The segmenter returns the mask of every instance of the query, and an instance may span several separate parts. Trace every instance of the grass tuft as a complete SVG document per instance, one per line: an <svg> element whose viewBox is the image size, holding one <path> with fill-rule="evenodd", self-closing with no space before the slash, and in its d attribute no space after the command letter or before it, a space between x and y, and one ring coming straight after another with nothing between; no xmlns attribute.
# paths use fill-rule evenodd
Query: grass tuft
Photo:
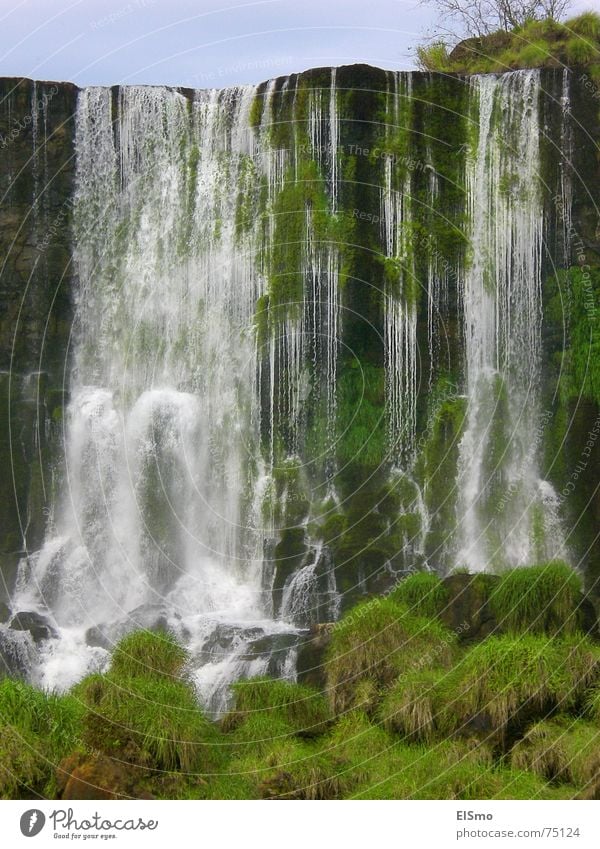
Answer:
<svg viewBox="0 0 600 849"><path fill-rule="evenodd" d="M164 677L171 678L178 676L187 658L186 652L175 640L171 635L165 632L135 631L126 636L118 643L112 656L111 671L113 676L129 678L140 676Z"/></svg>
<svg viewBox="0 0 600 849"><path fill-rule="evenodd" d="M560 717L549 721L541 721L533 725L513 748L511 754L511 763L514 768L530 771L541 777L549 780L572 783L582 788L582 792L593 797L600 788L600 728L581 720L574 720L568 717Z"/></svg>
<svg viewBox="0 0 600 849"><path fill-rule="evenodd" d="M329 719L329 711L327 703L323 696L310 687L270 678L257 678L238 682L234 687L236 708L222 720L223 731L230 731L260 714L266 713L272 722L283 722L293 733L311 736L323 732Z"/></svg>
<svg viewBox="0 0 600 849"><path fill-rule="evenodd" d="M391 600L406 606L411 614L433 618L439 614L444 607L448 599L448 593L440 577L433 572L417 572L404 579L394 590L390 595Z"/></svg>
<svg viewBox="0 0 600 849"><path fill-rule="evenodd" d="M552 561L546 564L513 569L504 573L490 594L490 606L501 627L505 630L517 632L544 633L553 635L561 633L574 633L580 625L578 606L581 595L581 581L576 572L564 562Z"/></svg>
<svg viewBox="0 0 600 849"><path fill-rule="evenodd" d="M398 676L409 671L425 667L446 666L452 662L456 644L456 637L436 622L422 617L411 616L406 607L389 598L383 598L362 603L351 610L341 621L333 632L332 639L325 666L328 695L333 713L338 714L356 706L356 687L363 679L370 679L378 688L390 685Z"/></svg>
<svg viewBox="0 0 600 849"><path fill-rule="evenodd" d="M59 696L45 693L25 683L6 678L0 682L0 799L21 798L23 793L52 794L54 768L67 753L78 745L82 708L77 699L70 696Z"/></svg>

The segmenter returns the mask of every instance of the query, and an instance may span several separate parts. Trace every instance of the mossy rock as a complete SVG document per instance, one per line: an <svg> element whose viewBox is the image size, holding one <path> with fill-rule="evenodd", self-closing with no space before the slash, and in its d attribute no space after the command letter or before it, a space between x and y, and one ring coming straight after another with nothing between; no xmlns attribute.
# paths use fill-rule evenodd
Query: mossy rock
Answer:
<svg viewBox="0 0 600 849"><path fill-rule="evenodd" d="M453 658L456 644L456 637L436 621L410 614L408 608L388 598L376 598L358 605L341 620L333 631L326 662L327 691L332 710L337 714L356 706L356 688L362 681L372 680L378 688L386 687L399 675L424 666L449 666Z"/></svg>
<svg viewBox="0 0 600 849"><path fill-rule="evenodd" d="M103 754L91 755L84 753L76 753L60 763L57 770L60 784L59 793L61 800L113 800L127 798L152 798L146 795L140 795L135 786L137 776L130 764L124 764Z"/></svg>
<svg viewBox="0 0 600 849"><path fill-rule="evenodd" d="M439 614L440 621L450 630L457 634L460 641L467 644L483 640L498 631L498 622L489 603L490 592L499 580L496 576L483 573L473 574L452 574L443 580L446 602Z"/></svg>
<svg viewBox="0 0 600 849"><path fill-rule="evenodd" d="M303 637L298 649L296 668L299 683L309 685L321 691L325 690L326 686L325 663L326 655L331 639L332 630L336 627L334 623L325 623L312 626L307 636Z"/></svg>

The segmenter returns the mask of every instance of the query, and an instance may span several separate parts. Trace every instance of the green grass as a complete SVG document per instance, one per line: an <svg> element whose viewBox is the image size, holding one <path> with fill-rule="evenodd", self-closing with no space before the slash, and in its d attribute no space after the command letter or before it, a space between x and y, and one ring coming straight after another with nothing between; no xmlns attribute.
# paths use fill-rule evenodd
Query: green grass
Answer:
<svg viewBox="0 0 600 849"><path fill-rule="evenodd" d="M84 741L88 746L144 767L166 770L176 770L200 772L211 771L213 751L210 745L216 737L215 730L202 713L191 689L183 682L157 677L143 676L115 678L112 674L90 676L79 685L77 691L86 705L87 712L84 718Z"/></svg>
<svg viewBox="0 0 600 849"><path fill-rule="evenodd" d="M562 561L553 561L543 565L513 569L504 573L490 594L490 606L502 629L506 631L555 634L576 632L580 624L577 608L581 595L581 580L575 571Z"/></svg>
<svg viewBox="0 0 600 849"><path fill-rule="evenodd" d="M27 684L6 678L0 684L0 799L20 798L23 792L52 793L55 768L61 759L79 744L80 723L82 708L78 700L72 697L47 694Z"/></svg>
<svg viewBox="0 0 600 849"><path fill-rule="evenodd" d="M511 763L515 768L528 770L547 780L570 783L581 788L583 794L592 798L600 787L600 728L582 720L574 720L569 717L559 717L549 721L541 721L533 725L513 748L511 754Z"/></svg>
<svg viewBox="0 0 600 849"><path fill-rule="evenodd" d="M448 598L448 593L440 577L434 573L428 572L417 572L402 580L390 595L393 601L406 605L411 614L433 618L443 610Z"/></svg>
<svg viewBox="0 0 600 849"><path fill-rule="evenodd" d="M430 743L438 736L436 721L436 688L448 672L442 669L424 669L408 673L400 678L389 690L379 710L379 717L384 727L391 732L398 733L410 741Z"/></svg>
<svg viewBox="0 0 600 849"><path fill-rule="evenodd" d="M178 676L186 660L186 652L175 640L172 636L164 632L135 631L123 638L116 647L112 657L111 672L114 676L129 678L139 676L165 677L170 678Z"/></svg>
<svg viewBox="0 0 600 849"><path fill-rule="evenodd" d="M339 624L333 632L332 639L325 666L328 694L332 710L338 714L355 706L357 684L365 679L371 679L379 688L391 684L398 675L419 668L449 665L453 657L456 641L455 636L434 621L423 617L412 616L406 607L389 598L381 598L357 605Z"/></svg>
<svg viewBox="0 0 600 849"><path fill-rule="evenodd" d="M585 38L593 40L600 40L600 16L596 13L590 11L584 13L577 17L566 22L565 29L569 30Z"/></svg>
<svg viewBox="0 0 600 849"><path fill-rule="evenodd" d="M579 37L573 37L566 42L566 52L569 62L574 65L586 65L598 60L599 51L597 46Z"/></svg>
<svg viewBox="0 0 600 849"><path fill-rule="evenodd" d="M230 730L254 718L258 714L267 714L271 722L281 721L294 732L309 736L322 732L329 718L329 711L327 703L323 696L310 687L268 678L256 678L239 682L234 685L235 701L235 708L222 722L223 730Z"/></svg>
<svg viewBox="0 0 600 849"><path fill-rule="evenodd" d="M517 726L532 715L544 716L546 711L556 708L565 709L575 708L583 698L586 690L597 680L600 669L600 649L580 634L560 639L529 635L509 635L489 638L467 652L460 664L435 687L436 719L441 733L449 734L468 731L474 721L479 721L490 733L503 737L510 726Z"/></svg>
<svg viewBox="0 0 600 849"><path fill-rule="evenodd" d="M600 686L594 687L596 688L591 689L587 696L585 708L586 708L586 714L596 722L600 724Z"/></svg>
<svg viewBox="0 0 600 849"><path fill-rule="evenodd" d="M495 610L511 623L510 633L488 638L467 649L459 649L455 637L434 618L447 601L441 581L429 573L416 573L398 586L390 597L379 597L357 604L333 629L326 662L327 693L306 686L262 677L235 684L235 708L219 723L208 722L184 673L187 655L168 635L140 632L125 637L117 647L108 673L88 676L66 696L47 695L23 683L7 680L0 683L0 796L7 799L37 794L55 797L59 789L56 767L65 760L94 776L94 764L120 764L115 774L123 777L122 795L188 799L527 799L596 798L599 792L600 646L582 634L557 627L561 617L569 621L580 593L578 578L562 563L510 571L491 584ZM541 609L546 617L537 634Z"/></svg>

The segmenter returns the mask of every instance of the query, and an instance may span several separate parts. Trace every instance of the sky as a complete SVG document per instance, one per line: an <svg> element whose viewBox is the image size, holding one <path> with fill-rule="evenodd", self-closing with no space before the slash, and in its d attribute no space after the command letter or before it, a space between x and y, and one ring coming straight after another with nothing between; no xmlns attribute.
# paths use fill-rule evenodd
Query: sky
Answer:
<svg viewBox="0 0 600 849"><path fill-rule="evenodd" d="M158 84L204 88L251 83L312 67L363 62L395 70L413 69L416 46L430 34L436 22L434 11L413 0L211 0L0 0L0 76L22 76L45 80L69 80L79 85ZM600 0L574 0L573 11L592 8L600 10Z"/></svg>

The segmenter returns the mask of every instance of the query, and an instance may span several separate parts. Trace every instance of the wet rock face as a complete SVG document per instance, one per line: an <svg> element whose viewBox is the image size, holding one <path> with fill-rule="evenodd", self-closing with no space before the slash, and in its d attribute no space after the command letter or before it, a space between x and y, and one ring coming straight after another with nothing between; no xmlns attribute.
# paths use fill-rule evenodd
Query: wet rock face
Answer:
<svg viewBox="0 0 600 849"><path fill-rule="evenodd" d="M319 625L314 625L307 633L302 636L297 657L297 673L299 682L316 687L321 690L325 690L325 660L327 649L331 641L331 634L335 624L331 622Z"/></svg>
<svg viewBox="0 0 600 849"><path fill-rule="evenodd" d="M11 591L18 561L25 549L33 551L41 546L54 484L48 471L60 455L63 409L67 399L63 377L69 374L68 360L72 310L72 266L71 222L75 164L74 117L78 89L69 83L35 83L29 80L1 79L0 84L0 392L0 465L12 470L11 481L0 493L0 598ZM600 167L594 152L599 133L596 102L583 74L572 73L574 173L584 177L573 182L573 227L582 240L587 262L594 267L600 263L600 230L595 202L600 185ZM374 96L387 85L384 71L359 65L340 70L339 84L348 92L355 121L343 122L341 146L372 147L378 98ZM380 308L365 299L362 281L372 277L366 251L356 251L356 276L349 275L347 294L351 306L345 317L346 342L367 363L380 345L379 331L366 339L364 315L376 329L380 320ZM344 533L346 549L338 553L338 563L348 563L346 570L338 569L345 601L355 602L356 564L368 538L372 573L378 573L398 545L381 546L381 529L374 525L355 534ZM357 156L357 177L343 185L339 203L348 210L378 208L379 197L368 176L371 165L367 156ZM291 568L299 565L305 552L304 532L294 527L277 543L276 557L289 568L278 567L274 588L276 610ZM574 516L585 508L596 520L600 513L600 495L596 494L597 468L589 465L589 479L581 477ZM600 574L600 559L593 543L596 526L592 521L580 546L594 575ZM458 295L453 288L449 313L452 370L457 364L460 335L453 326ZM543 70L543 90L556 93L548 102L558 103L562 70ZM570 432L563 447L573 468L581 450L578 433ZM464 79L449 77L447 96L452 104L464 96ZM371 244L372 221L354 220L365 246ZM328 68L306 72L317 86L330 77ZM473 623L474 639L491 624L480 617ZM304 625L330 617L330 610L318 610L315 616L298 623ZM582 432L597 413L591 410L579 414ZM551 138L557 138L556 114L548 116ZM103 645L105 634L89 634L94 645ZM349 490L357 488L349 469L347 483ZM549 182L553 193L557 190L556 173ZM418 334L424 334L426 324L419 318ZM376 578L367 591L380 592ZM418 86L430 75L415 75ZM563 324L557 327L562 345ZM463 50L470 45L463 42L456 50ZM550 234L550 246L559 239ZM557 157L551 169L557 172ZM373 510L364 513L373 520ZM388 517L380 517L383 528ZM363 473L355 469L358 481Z"/></svg>
<svg viewBox="0 0 600 849"><path fill-rule="evenodd" d="M35 644L29 632L12 629L2 626L0 630L0 679L7 677L22 679L26 679L29 672L35 660L36 655Z"/></svg>
<svg viewBox="0 0 600 849"><path fill-rule="evenodd" d="M0 569L5 581L0 583L0 595L11 591L18 561L24 549L36 550L42 541L46 519L45 511L52 494L50 466L60 434L64 398L63 375L71 323L71 245L70 228L74 167L74 116L77 88L69 83L35 83L30 80L0 79L0 306L0 467L12 471L11 482L0 492Z"/></svg>

